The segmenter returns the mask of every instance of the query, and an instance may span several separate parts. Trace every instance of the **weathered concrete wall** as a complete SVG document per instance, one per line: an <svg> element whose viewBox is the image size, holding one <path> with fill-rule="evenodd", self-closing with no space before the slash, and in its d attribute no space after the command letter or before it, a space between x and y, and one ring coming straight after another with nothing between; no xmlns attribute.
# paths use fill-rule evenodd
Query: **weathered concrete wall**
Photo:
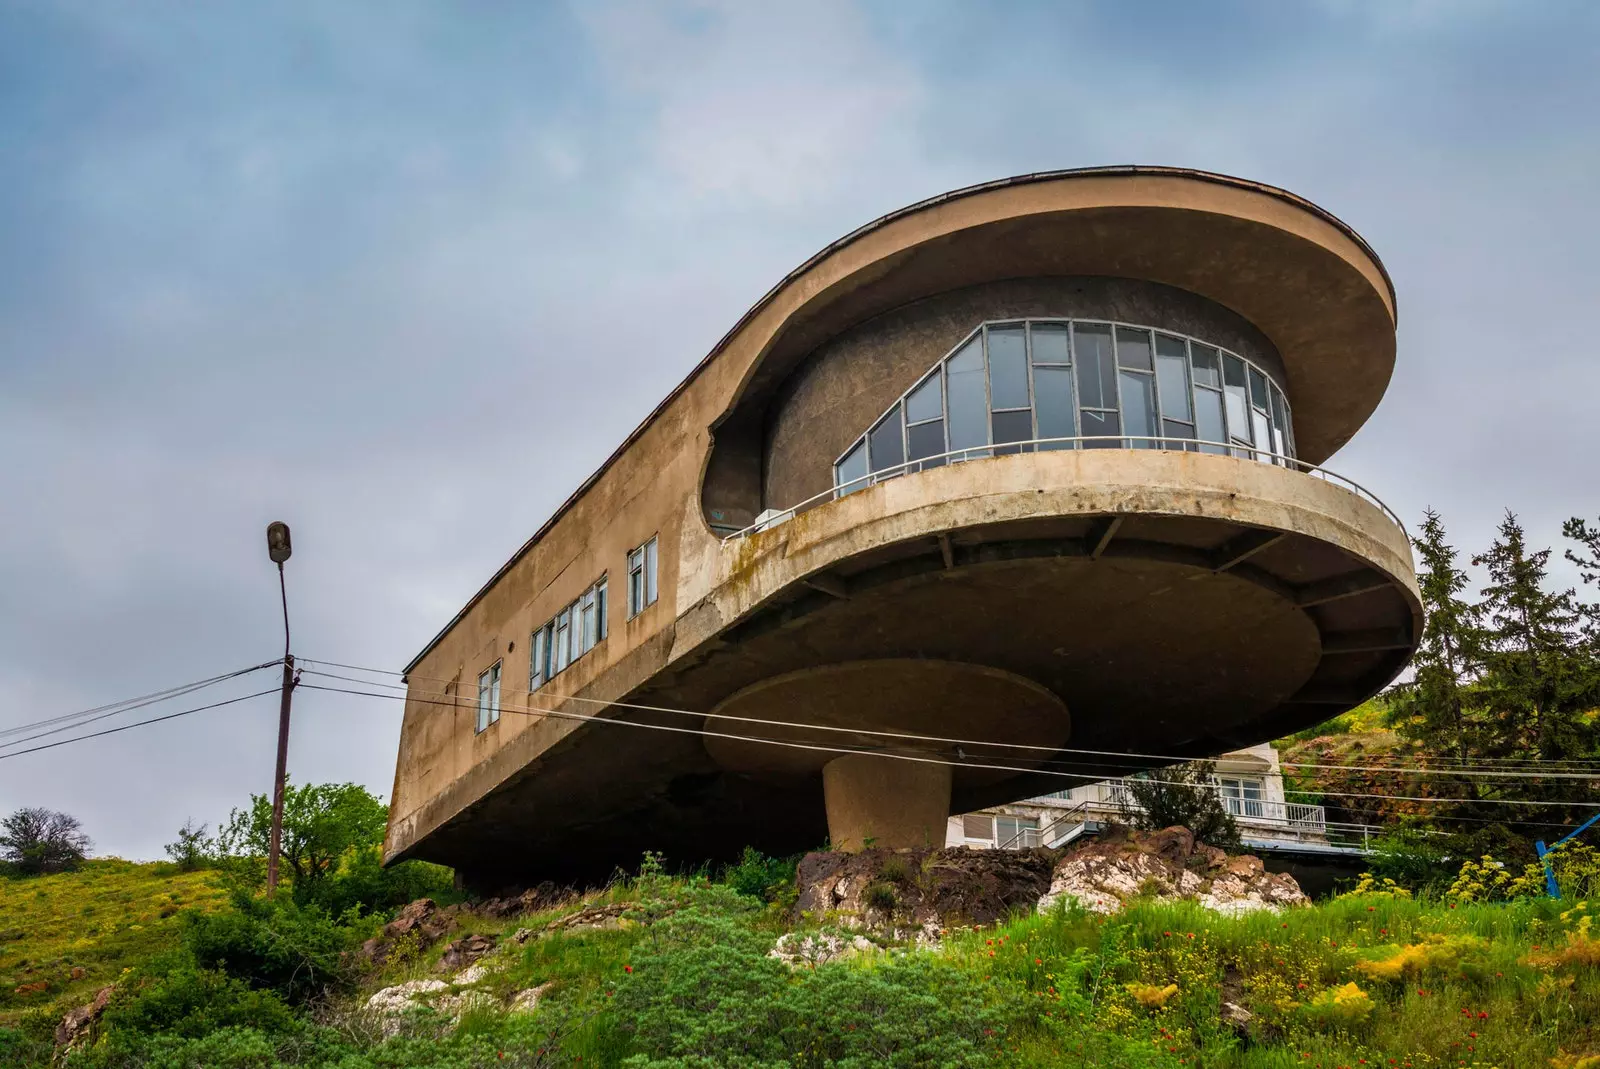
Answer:
<svg viewBox="0 0 1600 1069"><path fill-rule="evenodd" d="M932 295L1017 276L1113 276L1144 278L1200 295L1256 324L1282 355L1302 454L1315 462L1342 443L1371 411L1384 391L1393 363L1394 298L1380 263L1347 227L1292 195L1236 180L1165 169L1118 170L1030 177L948 196L883 219L819 254L761 300L692 374L469 603L410 666L387 849L388 856L408 855L447 821L469 819L497 788L538 772L542 759L573 745L588 726L539 714L545 706L586 714L597 707L567 700L569 695L615 700L661 677L674 658L703 649L724 606L695 606L717 585L724 549L709 525L704 483L734 512L760 502L759 466L747 455L712 465L712 427L747 449L751 413L760 413L806 355L864 321ZM603 573L611 577L610 637L531 698L527 692L529 635ZM625 619L625 553L654 533L660 537L660 601L632 622ZM502 663L502 717L478 736L472 731L478 674L498 660Z"/></svg>
<svg viewBox="0 0 1600 1069"><path fill-rule="evenodd" d="M820 347L784 384L766 414L764 507L783 509L832 487L832 465L845 448L869 428L893 402L984 321L1036 317L1100 319L1158 327L1205 340L1252 360L1288 392L1281 357L1270 341L1242 317L1204 298L1175 288L1131 279L1083 278L1008 279L932 296L860 324Z"/></svg>

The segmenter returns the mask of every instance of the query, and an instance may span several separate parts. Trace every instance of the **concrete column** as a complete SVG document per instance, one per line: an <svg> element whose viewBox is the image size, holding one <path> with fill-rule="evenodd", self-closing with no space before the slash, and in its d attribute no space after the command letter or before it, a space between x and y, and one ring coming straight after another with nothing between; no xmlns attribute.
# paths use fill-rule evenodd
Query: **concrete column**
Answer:
<svg viewBox="0 0 1600 1069"><path fill-rule="evenodd" d="M832 849L857 852L870 846L890 849L943 846L951 796L952 769L949 765L902 760L871 754L849 754L835 758L823 767L824 794Z"/></svg>

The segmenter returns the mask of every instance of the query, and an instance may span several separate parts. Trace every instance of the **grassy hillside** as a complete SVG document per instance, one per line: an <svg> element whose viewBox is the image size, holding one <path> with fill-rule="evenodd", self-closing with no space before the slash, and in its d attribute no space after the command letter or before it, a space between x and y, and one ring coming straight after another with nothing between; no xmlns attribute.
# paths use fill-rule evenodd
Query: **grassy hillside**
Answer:
<svg viewBox="0 0 1600 1069"><path fill-rule="evenodd" d="M78 872L27 878L0 877L0 1027L17 1023L29 1010L58 1012L91 999L96 990L177 943L177 916L184 909L214 909L224 900L213 872L177 874L171 865L130 863L115 858L90 861Z"/></svg>
<svg viewBox="0 0 1600 1069"><path fill-rule="evenodd" d="M270 972L239 967L262 930L310 963L333 929L289 908L234 916L222 905L204 957L226 935L234 978L190 964L153 966L145 955L174 945L173 894L191 908L217 909L217 893L204 877L162 877L152 867L103 862L78 875L4 884L6 925L6 977L57 975L74 964L97 971L45 996L80 995L130 965L98 1045L67 1060L75 1068L336 1066L340 1069L580 1065L667 1069L719 1066L1094 1066L1098 1069L1416 1067L1598 1069L1600 1046L1600 949L1587 904L1534 898L1502 903L1420 902L1376 888L1287 913L1228 918L1188 904L1140 900L1112 918L1067 909L983 929L955 928L929 948L873 935L869 947L841 961L791 966L768 955L784 932L825 934L843 918L791 916L792 885L761 886L757 897L701 875L677 878L651 872L558 908L510 920L463 914L447 938L425 949L401 943L389 964L290 1008L277 999ZM439 993L461 1000L386 1023L361 1010L374 990L409 981L455 981L460 970L438 965L448 943L469 931L494 936L485 975ZM619 907L598 926L569 931L558 922L595 905ZM514 997L537 987L541 997L532 1013L512 1012ZM0 1029L0 1066L37 1064L6 1056L7 1035Z"/></svg>

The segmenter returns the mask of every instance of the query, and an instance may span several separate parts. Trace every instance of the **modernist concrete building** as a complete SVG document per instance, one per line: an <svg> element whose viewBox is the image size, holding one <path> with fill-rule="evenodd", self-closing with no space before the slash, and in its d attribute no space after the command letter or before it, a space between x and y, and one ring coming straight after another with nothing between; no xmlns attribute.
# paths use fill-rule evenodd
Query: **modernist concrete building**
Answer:
<svg viewBox="0 0 1600 1069"><path fill-rule="evenodd" d="M1371 415L1389 382L1395 355L1395 293L1378 257L1346 224L1294 195L1249 181L1178 169L1131 167L1032 174L949 193L874 221L823 250L774 287L411 663L386 855L450 863L475 885L604 872L652 848L684 861L732 855L747 843L780 854L831 840L847 848L944 842L948 816L1127 773L1130 754L1213 755L1274 737L1357 704L1395 677L1419 639L1420 605L1405 530L1370 493L1319 468Z"/></svg>

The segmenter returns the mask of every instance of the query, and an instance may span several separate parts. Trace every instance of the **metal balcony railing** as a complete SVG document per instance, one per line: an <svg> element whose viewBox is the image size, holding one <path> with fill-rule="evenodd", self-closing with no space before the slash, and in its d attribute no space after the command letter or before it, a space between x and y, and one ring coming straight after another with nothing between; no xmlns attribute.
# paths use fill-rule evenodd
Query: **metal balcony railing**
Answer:
<svg viewBox="0 0 1600 1069"><path fill-rule="evenodd" d="M727 542L777 526L801 512L884 481L944 465L1015 453L1084 448L1113 448L1203 452L1230 455L1294 469L1308 475L1341 486L1373 504L1404 531L1405 526L1396 513L1374 494L1352 479L1296 458L1251 446L1180 438L1140 436L1078 436L1058 438L1044 438L963 448L898 464L848 481L782 510L768 509L749 525L726 535L722 541Z"/></svg>

